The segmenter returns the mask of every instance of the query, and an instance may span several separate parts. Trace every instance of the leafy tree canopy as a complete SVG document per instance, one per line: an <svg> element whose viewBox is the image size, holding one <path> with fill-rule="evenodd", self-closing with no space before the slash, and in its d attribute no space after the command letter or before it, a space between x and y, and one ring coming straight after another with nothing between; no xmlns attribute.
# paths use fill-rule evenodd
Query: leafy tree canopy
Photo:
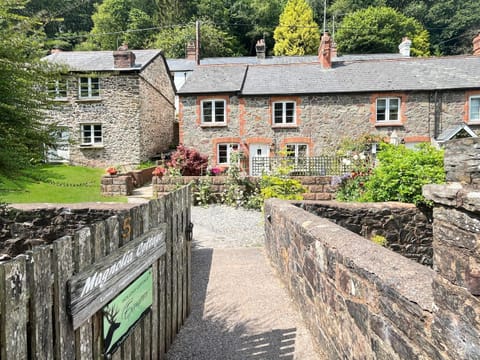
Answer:
<svg viewBox="0 0 480 360"><path fill-rule="evenodd" d="M206 20L201 22L201 46L200 53L201 57L209 57L236 56L241 55L237 52L239 48L238 41L232 36L217 27L210 21ZM187 43L195 39L195 22L191 21L187 26L162 29L157 35L151 47L155 48L162 49L168 58L181 58L185 57Z"/></svg>
<svg viewBox="0 0 480 360"><path fill-rule="evenodd" d="M279 24L274 32L274 38L275 42L274 51L274 55L298 55L315 54L319 46L320 37L317 24L313 19L313 12L308 3L304 0L289 0L284 9L283 13L280 15Z"/></svg>
<svg viewBox="0 0 480 360"><path fill-rule="evenodd" d="M429 37L428 33L419 22L412 18L407 17L393 9L388 7L369 7L369 8L356 11L346 16L341 23L335 38L339 51L346 53L394 53L398 52L398 47L403 36L408 36L412 41L412 46L411 51L413 56L424 56L429 55Z"/></svg>
<svg viewBox="0 0 480 360"><path fill-rule="evenodd" d="M96 11L92 17L94 26L87 41L79 46L78 49L91 50L115 50L123 43L128 43L130 48L144 48L149 44L153 36L153 31L138 31L141 29L153 28L153 14L146 11L145 1L135 0L105 0L100 5L96 5Z"/></svg>
<svg viewBox="0 0 480 360"><path fill-rule="evenodd" d="M38 18L19 15L25 8L28 0L18 0L14 2L6 0L0 0L0 71L1 75L0 80L0 172L4 174L11 174L11 171L28 166L34 161L38 161L43 158L44 144L52 144L50 129L43 125L44 111L49 105L47 92L43 90L45 85L52 75L52 71L46 63L40 61L45 35L42 30L42 24Z"/></svg>

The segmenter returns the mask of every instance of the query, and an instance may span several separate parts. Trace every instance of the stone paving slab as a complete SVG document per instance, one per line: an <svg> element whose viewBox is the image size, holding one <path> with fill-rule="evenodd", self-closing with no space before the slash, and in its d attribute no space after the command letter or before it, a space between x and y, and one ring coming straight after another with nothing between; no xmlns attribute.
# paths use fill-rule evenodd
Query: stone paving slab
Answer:
<svg viewBox="0 0 480 360"><path fill-rule="evenodd" d="M192 286L193 290L192 311L167 355L167 360L206 360L285 359L318 360L323 358L315 348L310 333L306 328L296 307L270 266L262 248L196 248L192 253ZM193 233L195 238L209 236L211 241L216 235L203 229L201 235Z"/></svg>

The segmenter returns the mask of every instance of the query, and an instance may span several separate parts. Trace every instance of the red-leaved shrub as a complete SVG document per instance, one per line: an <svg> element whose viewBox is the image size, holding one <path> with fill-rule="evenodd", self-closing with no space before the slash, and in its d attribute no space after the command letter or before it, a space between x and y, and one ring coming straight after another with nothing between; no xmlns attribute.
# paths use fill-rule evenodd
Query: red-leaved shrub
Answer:
<svg viewBox="0 0 480 360"><path fill-rule="evenodd" d="M208 156L203 155L194 149L188 148L182 145L179 145L176 150L171 157L170 166L178 169L183 176L199 176L205 174L207 169L208 163Z"/></svg>

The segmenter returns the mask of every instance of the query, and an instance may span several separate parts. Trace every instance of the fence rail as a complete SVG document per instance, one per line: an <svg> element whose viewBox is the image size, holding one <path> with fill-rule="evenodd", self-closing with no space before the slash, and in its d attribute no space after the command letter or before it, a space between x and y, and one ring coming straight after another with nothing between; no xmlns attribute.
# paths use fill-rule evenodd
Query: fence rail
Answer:
<svg viewBox="0 0 480 360"><path fill-rule="evenodd" d="M273 157L253 157L251 160L251 166L250 173L254 176L259 176L264 173L268 173L280 166L290 168L289 174L293 176L332 176L337 175L339 176L351 172L352 168L351 164L342 157L330 156L300 157L282 157L277 156Z"/></svg>

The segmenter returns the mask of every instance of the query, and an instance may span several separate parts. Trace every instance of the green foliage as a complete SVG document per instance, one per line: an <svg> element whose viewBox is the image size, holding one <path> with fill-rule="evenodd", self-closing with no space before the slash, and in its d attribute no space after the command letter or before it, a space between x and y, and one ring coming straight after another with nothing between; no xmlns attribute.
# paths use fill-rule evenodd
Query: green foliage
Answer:
<svg viewBox="0 0 480 360"><path fill-rule="evenodd" d="M289 0L285 7L283 12L280 16L279 23L274 32L275 45L274 50L274 55L301 55L316 54L319 46L320 38L318 26L313 19L313 12L308 3L304 0Z"/></svg>
<svg viewBox="0 0 480 360"><path fill-rule="evenodd" d="M369 8L357 11L346 16L341 23L336 35L336 39L339 52L348 53L397 53L399 45L403 36L408 36L412 41L412 55L419 56L424 56L429 55L429 48L428 33L419 22L412 18L409 18L393 9L388 7L369 7Z"/></svg>
<svg viewBox="0 0 480 360"><path fill-rule="evenodd" d="M261 194L263 199L276 198L288 200L301 200L303 194L307 191L298 180L289 178L289 174L293 168L288 164L288 160L285 152L281 152L280 155L285 156L285 160L281 161L272 171L270 174L263 174L260 183Z"/></svg>
<svg viewBox="0 0 480 360"><path fill-rule="evenodd" d="M236 38L218 27L210 21L206 20L201 20L201 57L210 57L235 56L243 54L239 49L240 46ZM186 44L195 39L195 22L189 22L186 26L178 27L170 27L163 29L156 35L154 40L150 47L154 48L158 48L163 50L167 58L184 58L186 54Z"/></svg>
<svg viewBox="0 0 480 360"><path fill-rule="evenodd" d="M240 168L239 163L241 156L240 152L235 152L231 154L230 161L231 161L230 165L226 171L227 180L225 185L226 189L222 195L222 200L226 205L238 207L243 206L246 198L248 197L245 193L244 177L241 172Z"/></svg>
<svg viewBox="0 0 480 360"><path fill-rule="evenodd" d="M212 199L212 181L211 177L208 173L207 175L200 178L199 179L196 185L196 191L194 192L194 196L196 204L202 206L206 206L211 203Z"/></svg>
<svg viewBox="0 0 480 360"><path fill-rule="evenodd" d="M153 31L136 31L140 29L152 28L153 24L152 15L147 13L141 1L131 0L104 0L101 4L95 6L95 12L92 16L94 26L87 41L77 47L78 49L87 50L115 50L123 43L128 43L130 48L144 48L151 42L153 35Z"/></svg>
<svg viewBox="0 0 480 360"><path fill-rule="evenodd" d="M44 155L44 144L52 145L53 141L51 134L53 128L42 123L46 109L51 105L46 91L43 90L48 81L58 75L56 69L41 61L43 42L45 35L42 30L42 24L39 18L18 15L23 10L28 1L0 1L0 146L0 173L7 174L14 169L25 167L42 160Z"/></svg>
<svg viewBox="0 0 480 360"><path fill-rule="evenodd" d="M385 201L397 201L418 204L425 203L426 201L422 194L422 186L428 184L442 183L445 182L445 175L443 163L443 150L438 150L428 144L421 144L415 149L408 149L403 145L395 146L388 144L381 144L381 150L378 154L378 160L379 164L374 170L368 181L365 184L366 191L363 200L368 201L382 202Z"/></svg>

